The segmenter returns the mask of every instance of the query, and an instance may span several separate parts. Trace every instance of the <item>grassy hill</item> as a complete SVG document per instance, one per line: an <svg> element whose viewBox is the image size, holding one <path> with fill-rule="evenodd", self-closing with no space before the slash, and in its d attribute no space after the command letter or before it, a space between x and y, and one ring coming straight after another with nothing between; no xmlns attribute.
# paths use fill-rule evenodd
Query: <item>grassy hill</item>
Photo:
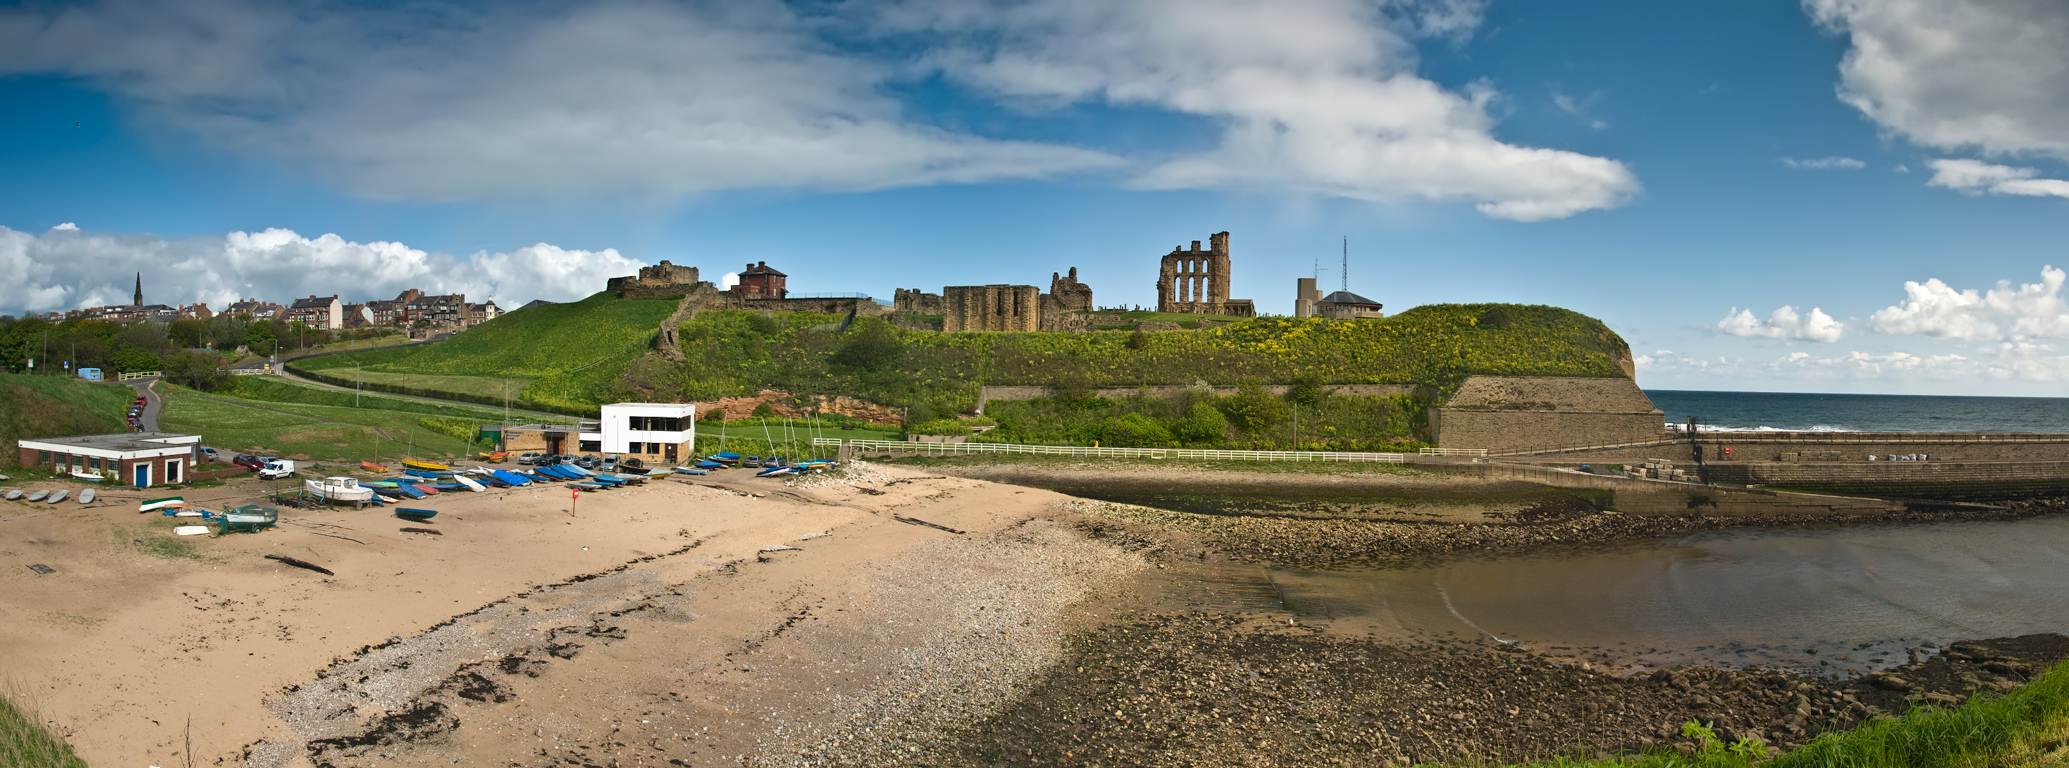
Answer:
<svg viewBox="0 0 2069 768"><path fill-rule="evenodd" d="M676 299L621 299L605 291L578 302L543 305L512 312L435 344L322 357L293 363L293 370L350 384L357 363L367 384L394 391L423 391L500 406L507 387L517 404L536 409L578 412L610 399L620 388L619 380L630 362L647 351L660 322L676 309Z"/></svg>
<svg viewBox="0 0 2069 768"><path fill-rule="evenodd" d="M14 467L19 459L15 446L16 440L83 434L101 434L127 431L124 415L135 392L128 387L92 383L69 377L0 374L0 447L0 466Z"/></svg>

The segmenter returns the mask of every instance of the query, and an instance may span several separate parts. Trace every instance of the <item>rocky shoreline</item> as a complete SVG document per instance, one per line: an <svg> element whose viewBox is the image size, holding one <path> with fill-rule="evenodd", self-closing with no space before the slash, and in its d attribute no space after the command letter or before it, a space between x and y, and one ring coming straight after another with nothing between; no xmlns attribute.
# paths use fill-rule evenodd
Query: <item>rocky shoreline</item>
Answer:
<svg viewBox="0 0 2069 768"><path fill-rule="evenodd" d="M956 733L912 765L1355 765L1388 766L1439 762L1500 763L1566 756L1592 757L1662 748L1692 750L1697 743L1681 731L1689 720L1707 723L1726 741L1754 737L1775 748L1791 748L1823 732L1853 727L1866 718L1924 704L1954 704L1977 691L2008 690L2069 656L2069 637L2047 635L1958 643L1940 654L1875 675L1841 682L1771 670L1730 671L1690 666L1632 678L1606 674L1585 663L1549 658L1492 643L1389 643L1219 614L1143 614L1112 621L1075 639L1066 657L1003 711Z"/></svg>

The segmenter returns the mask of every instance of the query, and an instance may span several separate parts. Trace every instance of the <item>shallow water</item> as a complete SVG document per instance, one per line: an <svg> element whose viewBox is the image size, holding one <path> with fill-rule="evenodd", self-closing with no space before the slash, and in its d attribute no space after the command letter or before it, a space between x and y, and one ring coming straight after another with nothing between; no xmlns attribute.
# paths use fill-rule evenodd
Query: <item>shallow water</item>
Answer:
<svg viewBox="0 0 2069 768"><path fill-rule="evenodd" d="M1716 533L1580 553L1468 558L1429 567L1374 571L1230 570L1184 589L1199 603L1220 603L1232 608L1270 609L1274 598L1303 621L1327 623L1332 630L1397 638L1490 637L1538 651L1567 654L1634 671L1690 663L1791 668L1820 673L1860 672L1906 662L1908 649L1940 647L1955 640L2069 631L2069 517L1818 531Z"/></svg>

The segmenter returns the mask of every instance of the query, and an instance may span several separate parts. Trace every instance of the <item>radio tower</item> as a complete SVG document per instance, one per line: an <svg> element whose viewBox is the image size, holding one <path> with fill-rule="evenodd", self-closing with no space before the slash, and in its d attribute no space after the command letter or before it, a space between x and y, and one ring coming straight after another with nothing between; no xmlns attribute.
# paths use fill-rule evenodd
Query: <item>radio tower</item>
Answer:
<svg viewBox="0 0 2069 768"><path fill-rule="evenodd" d="M1343 241L1343 251L1341 272L1342 282L1342 290L1348 293L1347 258L1347 235Z"/></svg>

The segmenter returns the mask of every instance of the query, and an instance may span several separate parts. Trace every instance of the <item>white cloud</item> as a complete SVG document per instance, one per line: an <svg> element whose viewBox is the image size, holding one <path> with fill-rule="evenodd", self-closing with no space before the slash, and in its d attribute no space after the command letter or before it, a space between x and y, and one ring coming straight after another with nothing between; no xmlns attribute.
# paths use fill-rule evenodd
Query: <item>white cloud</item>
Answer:
<svg viewBox="0 0 2069 768"><path fill-rule="evenodd" d="M1967 159L1941 159L1929 162L1935 173L1927 184L1955 190L1964 194L1977 195L1986 192L2011 195L2069 197L2069 181L2035 178L2040 173L2037 169L1995 165Z"/></svg>
<svg viewBox="0 0 2069 768"><path fill-rule="evenodd" d="M1601 98L1601 92L1597 91L1585 99L1577 100L1561 91L1553 90L1552 101L1557 110L1586 124L1596 130L1602 130L1609 127L1608 123L1593 116L1591 112L1593 104Z"/></svg>
<svg viewBox="0 0 2069 768"><path fill-rule="evenodd" d="M602 194L668 198L718 190L761 187L842 190L1039 177L1122 165L1120 159L1070 146L983 138L913 123L887 88L894 64L840 52L818 37L825 21L805 18L778 2L609 2L566 9L536 4L495 4L487 8L410 4L391 10L201 0L173 3L106 0L70 8L34 6L0 10L0 73L48 73L86 78L140 105L146 118L177 126L228 149L285 158L372 198L438 200Z"/></svg>
<svg viewBox="0 0 2069 768"><path fill-rule="evenodd" d="M1879 310L1868 319L1869 327L1881 333L1973 341L1993 341L2012 344L2026 343L2031 340L2069 338L2069 305L2061 294L2067 273L2048 265L2042 269L2042 282L2013 285L2008 281L2000 281L1996 288L1981 292L1974 289L1957 290L1935 277L1924 282L1906 281L1904 288L1907 297L1902 303Z"/></svg>
<svg viewBox="0 0 2069 768"><path fill-rule="evenodd" d="M1978 148L1988 153L2037 152L2069 157L2069 55L2069 4L2056 0L1804 0L1805 7L1820 25L1849 37L1851 45L1840 66L1842 99L1887 129L1920 144L1943 149Z"/></svg>
<svg viewBox="0 0 2069 768"><path fill-rule="evenodd" d="M571 197L600 194L664 200L730 189L866 190L908 185L1042 178L1084 172L1123 174L1137 187L1287 190L1374 200L1471 201L1489 216L1536 221L1622 205L1640 191L1635 176L1615 160L1497 141L1485 84L1453 93L1415 74L1415 37L1467 38L1481 23L1487 0L1294 0L1265 4L1220 0L1060 0L1053 2L922 0L891 4L787 4L773 0L464 5L411 3L370 8L229 0L101 0L71 7L38 4L0 9L0 75L30 73L82 78L135 104L144 120L177 127L229 151L284 159L367 197L417 200ZM1220 148L1191 156L1122 157L1081 147L987 136L932 125L900 89L940 73L976 88L980 97L1037 106L1094 102L1194 116L1222 126Z"/></svg>
<svg viewBox="0 0 2069 768"><path fill-rule="evenodd" d="M719 283L718 287L723 290L728 290L739 284L739 274L736 272L727 272L722 277Z"/></svg>
<svg viewBox="0 0 2069 768"><path fill-rule="evenodd" d="M1568 151L1520 146L1496 140L1488 107L1498 96L1490 84L1478 83L1457 94L1415 74L1417 51L1407 36L1430 31L1418 14L1431 8L1478 8L1478 4L1363 3L1352 0L1293 0L1262 4L1226 0L1061 0L1039 3L914 0L879 10L882 28L903 30L932 49L925 60L953 80L1032 108L1083 103L1163 110L1208 118L1222 125L1219 147L1161 162L1133 180L1141 188L1280 189L1369 200L1467 200L1491 217L1521 220L1551 219L1623 205L1640 191L1636 177L1620 162ZM1478 19L1476 12L1444 16L1455 27Z"/></svg>
<svg viewBox="0 0 2069 768"><path fill-rule="evenodd" d="M310 239L286 229L231 233L225 237L175 240L146 235L122 235L56 228L37 236L0 226L0 273L20 276L0 283L0 312L40 312L130 302L136 273L143 272L146 302L170 305L205 301L218 310L233 300L250 297L280 302L303 296L339 294L348 302L391 298L412 286L434 294L465 293L471 302L492 298L510 310L534 298L566 301L601 291L607 277L632 274L644 264L610 249L599 251L569 250L542 243L503 253L478 252L464 256L428 252L390 241L357 243L329 234Z"/></svg>
<svg viewBox="0 0 2069 768"><path fill-rule="evenodd" d="M1866 164L1862 161L1849 157L1834 156L1807 160L1791 158L1783 158L1782 162L1789 167L1798 169L1815 170L1856 170L1864 168Z"/></svg>
<svg viewBox="0 0 2069 768"><path fill-rule="evenodd" d="M1773 311L1767 320L1758 319L1751 310L1734 308L1716 326L1717 330L1733 336L1815 341L1828 343L1837 341L1844 335L1844 324L1828 315L1819 308L1813 308L1807 315L1799 313L1794 306L1783 306Z"/></svg>
<svg viewBox="0 0 2069 768"><path fill-rule="evenodd" d="M74 222L66 222L57 225L51 228L54 231L76 231L79 229Z"/></svg>

